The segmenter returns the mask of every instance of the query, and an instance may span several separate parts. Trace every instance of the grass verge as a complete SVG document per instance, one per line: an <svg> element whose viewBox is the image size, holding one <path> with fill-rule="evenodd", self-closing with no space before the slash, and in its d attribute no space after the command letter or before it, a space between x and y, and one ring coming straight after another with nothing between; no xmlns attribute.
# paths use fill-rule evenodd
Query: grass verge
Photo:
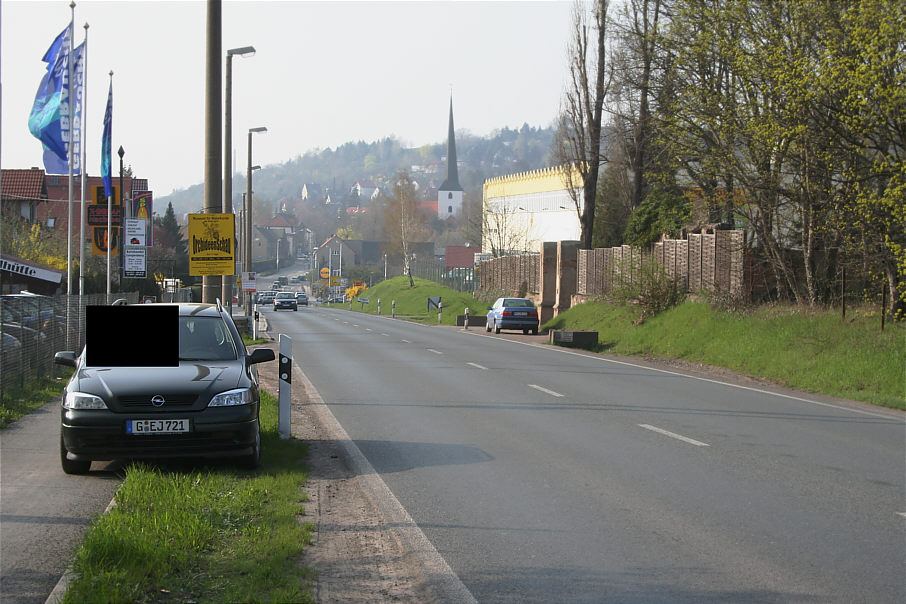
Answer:
<svg viewBox="0 0 906 604"><path fill-rule="evenodd" d="M75 557L73 568L76 578L70 583L63 602L69 603L92 601L115 602L312 602L313 572L300 566L299 558L310 537L311 526L299 521L303 511L301 486L307 479L303 464L308 449L301 441L279 439L277 399L263 390L260 416L262 427L262 466L256 471L240 471L225 463L203 467L168 464L137 464L129 466L110 512L94 521Z"/></svg>
<svg viewBox="0 0 906 604"><path fill-rule="evenodd" d="M543 325L549 329L598 330L599 352L685 360L729 368L749 375L762 377L798 389L900 409L906 408L906 324L889 324L884 332L880 332L877 318L854 312L849 313L844 323L838 312L777 305L763 306L745 314L714 310L706 303L688 301L638 324L640 313L638 307L589 302L570 309Z"/></svg>
<svg viewBox="0 0 906 604"><path fill-rule="evenodd" d="M11 389L0 398L0 429L5 428L23 416L46 404L55 398L59 399L61 393L72 373L73 369L58 366L55 371L60 375L48 375L31 380L19 388Z"/></svg>
<svg viewBox="0 0 906 604"><path fill-rule="evenodd" d="M441 297L443 306L442 325L456 325L456 316L464 314L464 309L468 307L472 316L485 315L488 304L476 299L469 294L457 291L424 279L414 278L414 287L410 287L408 277L401 276L384 281L365 291L361 296L369 300L368 304L362 304L356 301L351 302L351 310L373 314L378 314L378 300L381 300L381 315L391 316L392 310L392 302L396 301L395 312L398 317L405 317L410 320L432 324L438 324L438 309L427 310L427 297ZM349 303L333 306L349 309Z"/></svg>

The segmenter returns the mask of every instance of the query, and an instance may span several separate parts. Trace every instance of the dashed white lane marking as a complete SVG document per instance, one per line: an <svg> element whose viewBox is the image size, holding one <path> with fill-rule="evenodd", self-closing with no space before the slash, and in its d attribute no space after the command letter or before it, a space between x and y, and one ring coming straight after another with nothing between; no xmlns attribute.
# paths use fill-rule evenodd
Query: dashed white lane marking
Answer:
<svg viewBox="0 0 906 604"><path fill-rule="evenodd" d="M410 341L405 339L404 339L399 340L403 343L411 343Z"/></svg>
<svg viewBox="0 0 906 604"><path fill-rule="evenodd" d="M648 430L682 441L696 446L707 447L710 445L669 431L646 424L638 424L638 426Z"/></svg>
<svg viewBox="0 0 906 604"><path fill-rule="evenodd" d="M432 348L428 348L427 350L435 354L436 354L440 355L444 353L440 351Z"/></svg>
<svg viewBox="0 0 906 604"><path fill-rule="evenodd" d="M385 333L381 333L381 335L385 337L389 337L389 334Z"/></svg>
<svg viewBox="0 0 906 604"><path fill-rule="evenodd" d="M467 362L467 366L468 365L472 366L481 370L488 370L488 368L479 364L470 362Z"/></svg>
<svg viewBox="0 0 906 604"><path fill-rule="evenodd" d="M540 391L555 397L563 397L564 395L562 394L537 385L531 384L527 385L532 388Z"/></svg>
<svg viewBox="0 0 906 604"><path fill-rule="evenodd" d="M368 332L372 332L374 330L370 328L366 328L367 333Z"/></svg>
<svg viewBox="0 0 906 604"><path fill-rule="evenodd" d="M902 515L900 516L906 517L906 512L900 512L896 514L900 515Z"/></svg>

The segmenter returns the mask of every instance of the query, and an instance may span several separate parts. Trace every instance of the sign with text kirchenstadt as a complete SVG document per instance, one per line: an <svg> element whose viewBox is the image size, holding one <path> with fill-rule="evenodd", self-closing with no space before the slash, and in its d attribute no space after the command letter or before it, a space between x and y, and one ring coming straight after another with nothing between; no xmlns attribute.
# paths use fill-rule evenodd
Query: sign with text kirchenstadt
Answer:
<svg viewBox="0 0 906 604"><path fill-rule="evenodd" d="M189 272L191 276L205 276L234 275L235 271L234 220L235 215L231 213L204 213L202 214L189 214L188 231Z"/></svg>
<svg viewBox="0 0 906 604"><path fill-rule="evenodd" d="M127 278L147 278L146 265L146 257L147 247L143 245L130 245L128 244L124 246L124 276Z"/></svg>

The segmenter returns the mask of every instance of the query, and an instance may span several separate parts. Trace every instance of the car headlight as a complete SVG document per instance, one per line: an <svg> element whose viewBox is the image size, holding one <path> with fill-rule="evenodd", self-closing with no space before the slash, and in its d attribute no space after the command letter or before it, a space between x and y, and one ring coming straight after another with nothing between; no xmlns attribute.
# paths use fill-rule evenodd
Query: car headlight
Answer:
<svg viewBox="0 0 906 604"><path fill-rule="evenodd" d="M63 407L69 409L78 409L82 410L91 409L107 409L105 402L99 397L95 395L74 391L66 393L63 403Z"/></svg>
<svg viewBox="0 0 906 604"><path fill-rule="evenodd" d="M253 403L251 389L235 389L218 394L213 397L207 407L235 406L240 405L247 405Z"/></svg>

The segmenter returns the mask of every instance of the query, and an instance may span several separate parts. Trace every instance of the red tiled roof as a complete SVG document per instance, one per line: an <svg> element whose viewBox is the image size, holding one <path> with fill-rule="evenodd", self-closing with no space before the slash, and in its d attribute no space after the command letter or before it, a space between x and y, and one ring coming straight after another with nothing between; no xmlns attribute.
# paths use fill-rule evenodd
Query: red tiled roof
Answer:
<svg viewBox="0 0 906 604"><path fill-rule="evenodd" d="M279 214L259 225L265 227L292 228L295 226L291 219L290 219L284 215Z"/></svg>
<svg viewBox="0 0 906 604"><path fill-rule="evenodd" d="M45 173L43 169L37 168L29 169L2 169L2 190L0 194L3 198L12 198L38 200L47 198L47 191L45 187Z"/></svg>

